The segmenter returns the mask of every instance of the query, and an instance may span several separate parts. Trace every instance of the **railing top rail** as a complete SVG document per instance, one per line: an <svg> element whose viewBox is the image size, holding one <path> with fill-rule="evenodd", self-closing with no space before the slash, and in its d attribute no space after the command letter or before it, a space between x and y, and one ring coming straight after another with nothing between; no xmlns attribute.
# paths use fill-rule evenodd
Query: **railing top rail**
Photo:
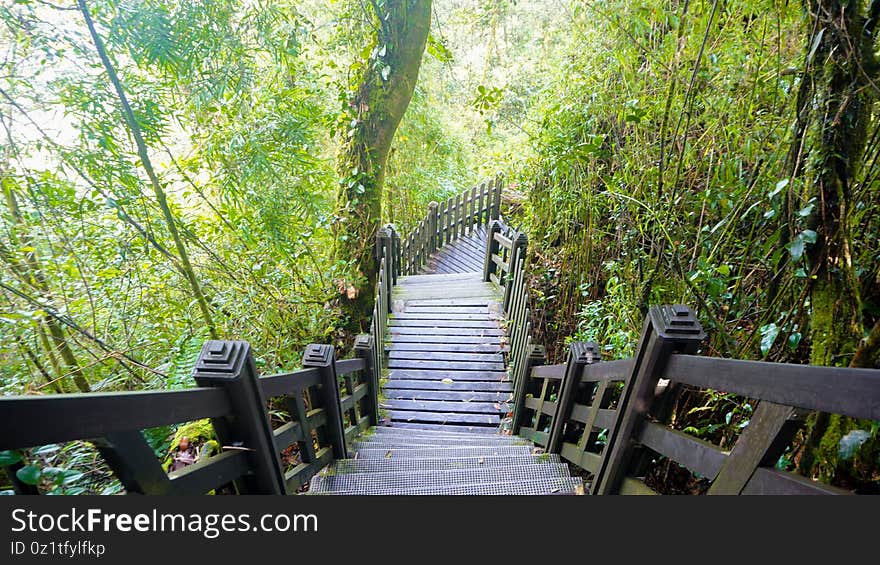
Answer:
<svg viewBox="0 0 880 565"><path fill-rule="evenodd" d="M661 377L689 385L723 391L800 408L880 421L880 371L873 369L848 368L787 364L708 357L692 355L672 355Z"/></svg>
<svg viewBox="0 0 880 565"><path fill-rule="evenodd" d="M219 417L230 413L231 407L227 393L219 388L204 387L181 390L48 395L44 396L20 396L0 398L0 450L16 449L69 441L101 437L113 432L134 431L206 418Z"/></svg>

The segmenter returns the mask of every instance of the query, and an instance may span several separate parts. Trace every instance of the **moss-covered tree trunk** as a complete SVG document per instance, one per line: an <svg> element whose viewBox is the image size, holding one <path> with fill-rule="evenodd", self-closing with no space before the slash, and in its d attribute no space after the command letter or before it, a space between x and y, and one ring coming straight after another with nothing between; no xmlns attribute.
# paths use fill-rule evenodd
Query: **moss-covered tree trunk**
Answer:
<svg viewBox="0 0 880 565"><path fill-rule="evenodd" d="M336 257L354 262L360 275L357 297L345 301L350 328L362 328L371 310L375 284L375 234L381 220L381 205L386 163L394 134L411 100L426 44L431 21L431 0L386 0L370 2L374 48L367 64L363 66L349 110L351 116L349 132L340 154L339 167L341 182L338 203L340 221L336 231Z"/></svg>
<svg viewBox="0 0 880 565"><path fill-rule="evenodd" d="M873 51L876 2L872 2L869 15L860 1L810 0L806 5L811 25L800 95L806 103L799 104L798 124L804 125L795 136L795 150L802 155L802 174L804 190L802 206L808 201L814 205L801 234L792 233L792 241L815 242L807 248L805 255L810 269L810 314L811 364L844 367L852 361L857 345L864 335L858 281L853 268L850 245L852 229L853 184L864 157L866 131L875 97L870 84L876 67ZM802 472L821 475L825 480L834 478L838 467L838 441L854 423L845 421L839 417L820 414L814 416L806 446L799 465Z"/></svg>

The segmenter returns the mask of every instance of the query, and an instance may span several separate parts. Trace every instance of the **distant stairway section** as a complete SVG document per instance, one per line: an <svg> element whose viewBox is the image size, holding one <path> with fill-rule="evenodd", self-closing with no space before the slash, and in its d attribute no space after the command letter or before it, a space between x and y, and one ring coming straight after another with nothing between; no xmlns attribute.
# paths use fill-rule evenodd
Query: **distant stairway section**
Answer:
<svg viewBox="0 0 880 565"><path fill-rule="evenodd" d="M446 274L483 272L485 259L485 244L487 233L485 225L471 227L468 234L446 245L430 255L426 264L421 270L420 274Z"/></svg>
<svg viewBox="0 0 880 565"><path fill-rule="evenodd" d="M505 335L499 315L501 296L494 285L483 281L482 273L422 275L401 277L392 292L392 313L388 320L388 371L383 382L383 397L379 405L389 412L392 427L496 433L503 416L509 413L513 392L503 355Z"/></svg>
<svg viewBox="0 0 880 565"><path fill-rule="evenodd" d="M519 495L576 494L584 492L581 479L571 477L567 465L561 463L558 456L545 454L527 441L515 436L488 435L376 427L353 444L353 458L337 461L311 480L310 494L406 495Z"/></svg>

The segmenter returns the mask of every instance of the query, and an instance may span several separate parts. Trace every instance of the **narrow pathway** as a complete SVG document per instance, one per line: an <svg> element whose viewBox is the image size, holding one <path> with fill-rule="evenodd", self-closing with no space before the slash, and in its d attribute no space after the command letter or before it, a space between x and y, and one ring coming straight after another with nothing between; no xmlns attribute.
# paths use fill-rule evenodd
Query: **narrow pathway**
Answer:
<svg viewBox="0 0 880 565"><path fill-rule="evenodd" d="M513 394L505 360L506 334L500 314L501 291L492 284L482 281L485 230L477 229L435 252L420 275L400 277L392 292L392 314L388 322L388 370L383 379L380 403L390 417L387 425L372 429L353 444L353 458L336 462L313 479L309 491L315 494L533 494L570 494L583 492L582 480L571 477L567 466L555 455L544 454L526 439L500 434L501 419L509 412Z"/></svg>

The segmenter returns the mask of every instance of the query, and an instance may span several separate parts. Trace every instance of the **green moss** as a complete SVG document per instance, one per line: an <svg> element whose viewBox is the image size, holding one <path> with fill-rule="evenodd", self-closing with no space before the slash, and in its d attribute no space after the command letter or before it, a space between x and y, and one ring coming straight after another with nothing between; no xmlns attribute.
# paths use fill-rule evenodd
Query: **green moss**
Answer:
<svg viewBox="0 0 880 565"><path fill-rule="evenodd" d="M199 446L199 456L210 455L219 452L220 447L215 437L214 429L209 419L204 419L188 423L177 428L170 443L167 454L163 462L163 468L168 469L172 463L173 455L177 450L180 443L184 437L188 438L190 444Z"/></svg>

